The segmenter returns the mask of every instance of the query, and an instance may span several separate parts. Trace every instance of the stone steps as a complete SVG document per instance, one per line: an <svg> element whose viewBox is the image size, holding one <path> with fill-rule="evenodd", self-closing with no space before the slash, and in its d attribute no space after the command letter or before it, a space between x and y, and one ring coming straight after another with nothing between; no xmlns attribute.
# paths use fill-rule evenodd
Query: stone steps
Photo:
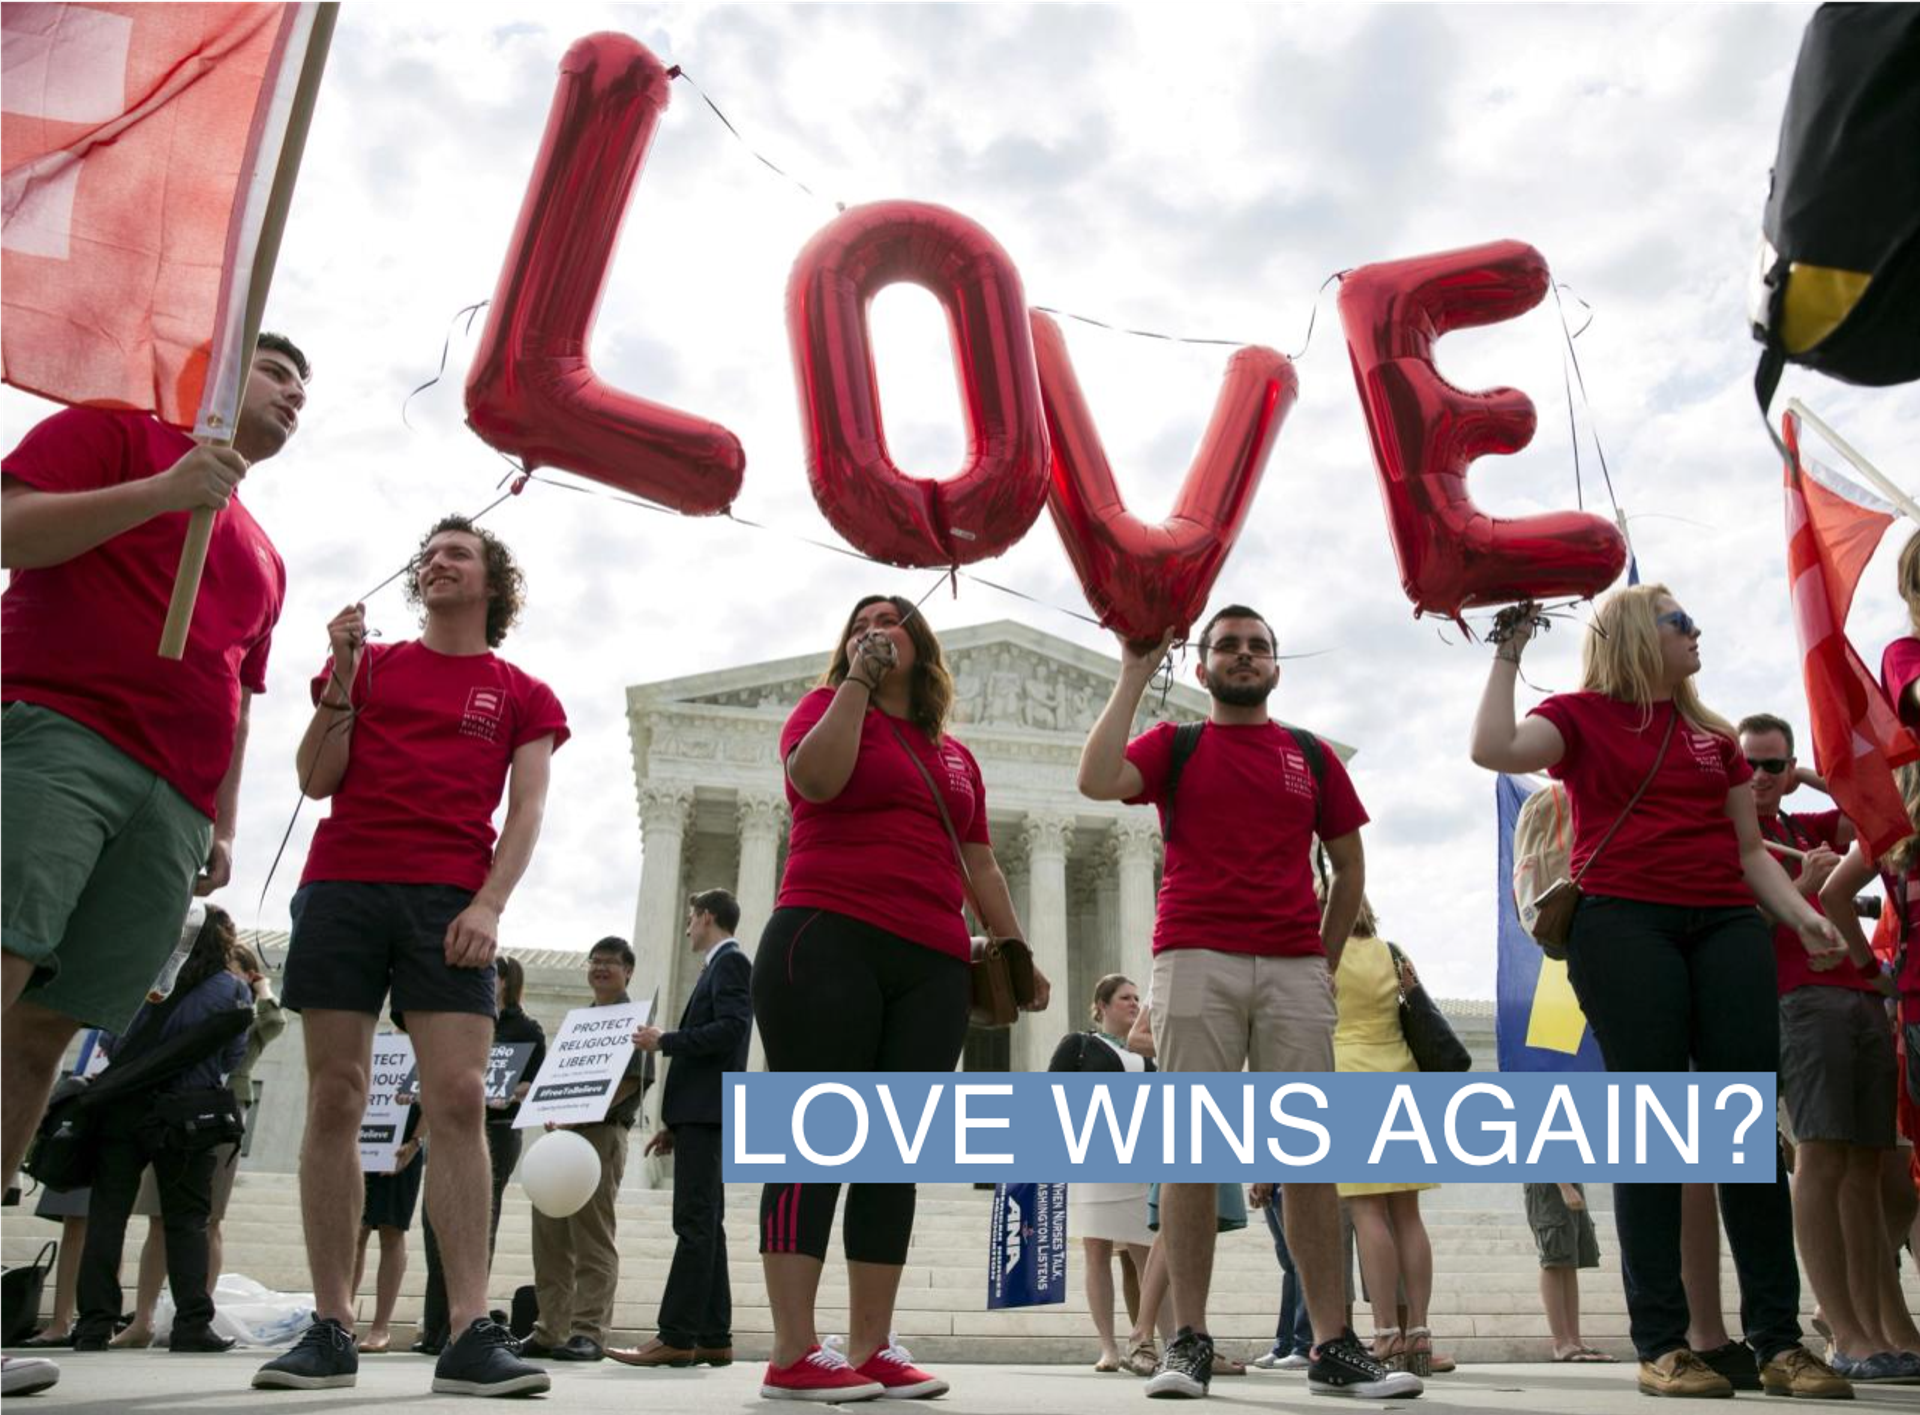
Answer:
<svg viewBox="0 0 1920 1415"><path fill-rule="evenodd" d="M984 1311L988 1195L962 1186L924 1186L919 1199L914 1244L896 1308L899 1337L923 1360L1081 1364L1092 1360L1095 1340L1078 1283L1063 1306L1000 1312ZM1440 1343L1460 1360L1542 1360L1548 1331L1538 1298L1538 1268L1516 1185L1464 1185L1424 1194L1423 1212L1436 1254L1432 1323ZM292 1176L242 1172L225 1225L228 1267L284 1292L310 1289ZM1264 1223L1256 1214L1248 1230L1220 1236L1209 1317L1215 1336L1229 1348L1251 1355L1270 1344L1281 1279ZM634 1189L619 1198L622 1275L616 1294L613 1340L622 1344L650 1336L673 1249L668 1192ZM727 1205L737 1344L743 1358L764 1357L772 1330L753 1246L758 1194L750 1186L732 1186ZM1608 1190L1598 1185L1591 1196L1601 1237L1603 1267L1582 1279L1583 1333L1596 1344L1623 1356L1629 1349ZM490 1289L494 1305L507 1306L514 1288L531 1280L529 1207L515 1184L507 1192ZM0 1255L9 1263L26 1261L59 1226L13 1211L0 1224ZM397 1335L409 1339L426 1281L418 1222L409 1236L410 1262L399 1305ZM844 1263L835 1255L823 1275L818 1312L822 1331L845 1330L848 1296ZM1739 1309L1731 1262L1723 1262L1723 1305L1730 1316ZM141 1226L137 1220L131 1231L122 1281L132 1284ZM371 1290L358 1299L362 1320L371 1317ZM1920 1284L1908 1277L1910 1300L1920 1307Z"/></svg>

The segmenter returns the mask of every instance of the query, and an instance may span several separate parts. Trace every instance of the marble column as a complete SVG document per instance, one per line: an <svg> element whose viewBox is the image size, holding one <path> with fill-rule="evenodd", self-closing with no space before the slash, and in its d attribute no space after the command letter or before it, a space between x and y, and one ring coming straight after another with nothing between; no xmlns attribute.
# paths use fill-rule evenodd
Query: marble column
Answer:
<svg viewBox="0 0 1920 1415"><path fill-rule="evenodd" d="M1017 1027L1013 1065L1016 1070L1035 1071L1044 1069L1058 1040L1060 1008L1071 1006L1067 948L1068 913L1066 861L1075 821L1065 813L1030 813L1021 832L1029 874L1029 912L1023 920L1036 964L1060 995L1046 1013L1023 1018Z"/></svg>
<svg viewBox="0 0 1920 1415"><path fill-rule="evenodd" d="M638 793L643 837L642 875L633 936L636 966L630 992L636 1002L658 994L660 1009L671 1009L675 995L674 965L681 954L685 903L681 895L684 850L692 815L694 789L687 785L652 783L642 785Z"/></svg>
<svg viewBox="0 0 1920 1415"><path fill-rule="evenodd" d="M1145 998L1151 973L1151 947L1156 898L1154 870L1159 833L1157 826L1145 818L1123 818L1114 824L1110 842L1117 873L1116 911L1117 917L1118 970L1134 978Z"/></svg>
<svg viewBox="0 0 1920 1415"><path fill-rule="evenodd" d="M777 889L776 866L781 835L789 815L785 803L774 794L742 793L738 804L737 819L739 846L739 863L736 896L742 910L738 932L743 948L751 955L773 910Z"/></svg>
<svg viewBox="0 0 1920 1415"><path fill-rule="evenodd" d="M789 812L784 801L776 795L742 792L738 803L739 865L735 894L742 912L737 933L743 950L752 958L761 932L772 914L777 890L777 861L780 838ZM757 1026L753 1031L748 1064L750 1070L765 1070L764 1049Z"/></svg>
<svg viewBox="0 0 1920 1415"><path fill-rule="evenodd" d="M1088 972L1094 980L1120 969L1121 952L1118 931L1118 880L1116 863L1110 855L1103 852L1095 857L1093 881L1094 955ZM1139 986L1144 987L1144 980L1134 979Z"/></svg>

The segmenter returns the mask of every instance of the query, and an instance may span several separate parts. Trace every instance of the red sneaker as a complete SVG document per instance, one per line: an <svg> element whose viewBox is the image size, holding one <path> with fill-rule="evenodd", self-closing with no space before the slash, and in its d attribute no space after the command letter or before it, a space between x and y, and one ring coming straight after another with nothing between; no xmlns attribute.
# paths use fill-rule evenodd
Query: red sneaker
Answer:
<svg viewBox="0 0 1920 1415"><path fill-rule="evenodd" d="M874 1398L888 1392L879 1381L855 1372L846 1358L838 1352L814 1345L798 1360L786 1367L768 1366L760 1392L763 1398L774 1399L842 1402Z"/></svg>
<svg viewBox="0 0 1920 1415"><path fill-rule="evenodd" d="M884 1389L884 1398L901 1399L933 1398L945 1394L949 1389L948 1383L913 1365L909 1352L898 1344L896 1338L890 1333L889 1343L855 1371L857 1375L878 1382Z"/></svg>

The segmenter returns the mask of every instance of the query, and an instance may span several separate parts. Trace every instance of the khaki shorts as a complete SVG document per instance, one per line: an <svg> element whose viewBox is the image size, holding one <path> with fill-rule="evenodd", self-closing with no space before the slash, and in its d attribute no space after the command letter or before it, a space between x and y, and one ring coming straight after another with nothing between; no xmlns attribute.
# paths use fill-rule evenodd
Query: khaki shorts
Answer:
<svg viewBox="0 0 1920 1415"><path fill-rule="evenodd" d="M1203 949L1166 949L1155 955L1151 973L1151 1023L1157 1066L1167 1072L1331 1072L1335 1070L1334 1035L1338 1011L1326 959L1321 955L1270 957Z"/></svg>
<svg viewBox="0 0 1920 1415"><path fill-rule="evenodd" d="M0 779L0 946L36 967L23 999L108 1032L124 1032L180 937L196 878L210 847L213 824L170 784L83 725L38 704L17 701L4 706Z"/></svg>

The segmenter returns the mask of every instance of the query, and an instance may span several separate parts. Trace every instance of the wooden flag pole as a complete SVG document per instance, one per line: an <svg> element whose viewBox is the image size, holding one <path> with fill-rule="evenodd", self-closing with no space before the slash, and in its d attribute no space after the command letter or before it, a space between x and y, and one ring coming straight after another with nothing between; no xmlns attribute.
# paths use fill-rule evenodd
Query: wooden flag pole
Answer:
<svg viewBox="0 0 1920 1415"><path fill-rule="evenodd" d="M1920 524L1920 507L1909 494L1903 491L1855 450L1828 425L1797 398L1790 398L1788 405L1789 411L1819 432L1834 448L1838 450L1859 474L1909 518Z"/></svg>
<svg viewBox="0 0 1920 1415"><path fill-rule="evenodd" d="M337 14L337 2L317 5L307 49L289 113L287 130L268 199L249 283L241 346L250 366L256 343ZM161 657L176 661L183 658L217 511L202 507L191 514L158 651ZM251 375L241 378L242 401ZM229 428L225 445L231 445L238 419L235 428Z"/></svg>

